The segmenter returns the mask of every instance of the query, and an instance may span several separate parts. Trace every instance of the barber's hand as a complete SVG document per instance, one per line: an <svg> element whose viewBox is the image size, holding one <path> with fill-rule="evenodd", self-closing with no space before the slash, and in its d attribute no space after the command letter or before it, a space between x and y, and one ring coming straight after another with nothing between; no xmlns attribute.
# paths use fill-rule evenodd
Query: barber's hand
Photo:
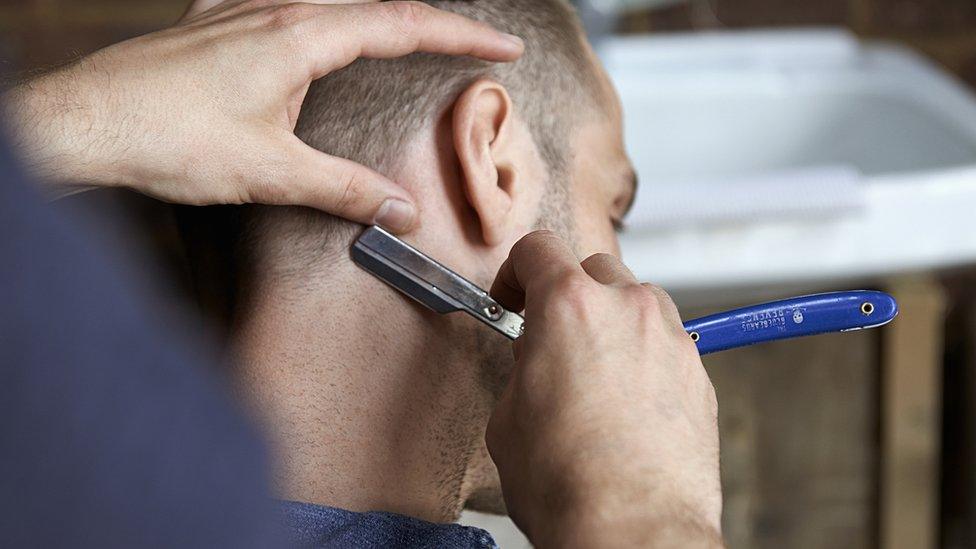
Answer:
<svg viewBox="0 0 976 549"><path fill-rule="evenodd" d="M361 57L390 58L418 51L475 56L494 61L513 61L524 49L519 39L499 33L484 24L416 2L370 2L259 0L217 2L204 0L194 3L177 26L116 44L12 89L5 95L18 143L27 163L40 177L61 183L60 195L95 186L126 186L167 201L192 204L252 202L311 206L362 223L379 223L396 232L408 229L417 221L411 196L382 175L355 163L326 155L303 144L292 132L310 82Z"/></svg>
<svg viewBox="0 0 976 549"><path fill-rule="evenodd" d="M683 330L674 304L662 289L640 284L617 258L602 253L580 262L565 242L545 231L529 234L516 244L493 285L492 295L510 310L525 310L525 334L515 342L516 367L488 426L487 445L500 473L505 500L512 517L535 544L543 546L597 546L720 547L721 498L716 398L693 342Z"/></svg>

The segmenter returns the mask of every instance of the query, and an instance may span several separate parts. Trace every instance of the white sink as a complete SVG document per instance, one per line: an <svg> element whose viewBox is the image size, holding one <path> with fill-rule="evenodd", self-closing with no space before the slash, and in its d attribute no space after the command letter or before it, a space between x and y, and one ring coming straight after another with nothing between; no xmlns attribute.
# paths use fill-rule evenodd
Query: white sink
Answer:
<svg viewBox="0 0 976 549"><path fill-rule="evenodd" d="M628 148L642 181L631 228L622 239L625 259L639 276L681 293L740 287L822 285L826 282L976 262L976 123L976 98L959 83L911 51L885 44L861 43L846 32L833 30L791 30L764 32L736 32L609 39L598 48L623 100ZM808 175L827 172L850 174L845 182L822 182L833 196L810 195L817 188ZM769 192L769 176L782 179L782 192ZM806 212L802 205L819 200L818 207ZM723 202L702 209L711 197ZM654 223L667 211L667 224ZM791 178L791 173L807 173L806 177ZM764 184L750 185L750 177Z"/></svg>

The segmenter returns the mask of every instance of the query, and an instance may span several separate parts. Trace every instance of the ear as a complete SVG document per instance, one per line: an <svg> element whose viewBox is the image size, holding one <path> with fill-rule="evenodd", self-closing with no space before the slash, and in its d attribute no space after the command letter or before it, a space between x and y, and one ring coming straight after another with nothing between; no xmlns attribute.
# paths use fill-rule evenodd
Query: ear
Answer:
<svg viewBox="0 0 976 549"><path fill-rule="evenodd" d="M506 89L494 81L482 79L469 86L462 94L455 104L452 123L455 149L461 169L461 183L468 201L479 220L485 245L496 246L503 242L514 227L515 215L514 202L519 191L518 178L514 113L510 97Z"/></svg>

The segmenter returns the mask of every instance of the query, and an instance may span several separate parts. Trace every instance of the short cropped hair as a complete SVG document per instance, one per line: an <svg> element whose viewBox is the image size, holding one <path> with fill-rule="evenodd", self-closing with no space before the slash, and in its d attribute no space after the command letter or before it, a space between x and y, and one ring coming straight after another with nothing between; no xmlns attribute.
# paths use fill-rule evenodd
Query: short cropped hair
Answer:
<svg viewBox="0 0 976 549"><path fill-rule="evenodd" d="M552 178L566 171L572 129L585 104L595 104L600 89L578 17L566 0L430 0L425 3L479 20L524 39L526 53L515 63L490 63L470 58L419 53L392 60L362 59L311 84L294 132L309 145L332 155L356 161L387 175L396 168L407 144L420 129L435 124L468 86L480 78L491 78L504 86L512 98L515 111L525 120ZM310 246L322 251L323 243L337 239L351 241L356 225L323 213L303 208L256 207L250 218L249 241L259 240L270 230L287 239L283 244L298 255ZM316 234L315 242L309 243L301 234Z"/></svg>

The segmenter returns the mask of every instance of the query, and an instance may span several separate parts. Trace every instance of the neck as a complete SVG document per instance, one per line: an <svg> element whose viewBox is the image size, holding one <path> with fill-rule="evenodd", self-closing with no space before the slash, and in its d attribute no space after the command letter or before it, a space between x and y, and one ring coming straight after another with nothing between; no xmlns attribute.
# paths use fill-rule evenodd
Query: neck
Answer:
<svg viewBox="0 0 976 549"><path fill-rule="evenodd" d="M327 276L304 284L301 290L287 290L287 284L256 284L242 312L235 335L240 366L239 385L245 400L253 404L272 440L278 464L277 481L280 497L359 511L389 511L438 522L455 521L471 489L468 466L480 446L490 403L479 384L478 364L472 364L476 343L464 338L455 318L441 317L420 308L371 277L367 277L347 260L331 266Z"/></svg>

